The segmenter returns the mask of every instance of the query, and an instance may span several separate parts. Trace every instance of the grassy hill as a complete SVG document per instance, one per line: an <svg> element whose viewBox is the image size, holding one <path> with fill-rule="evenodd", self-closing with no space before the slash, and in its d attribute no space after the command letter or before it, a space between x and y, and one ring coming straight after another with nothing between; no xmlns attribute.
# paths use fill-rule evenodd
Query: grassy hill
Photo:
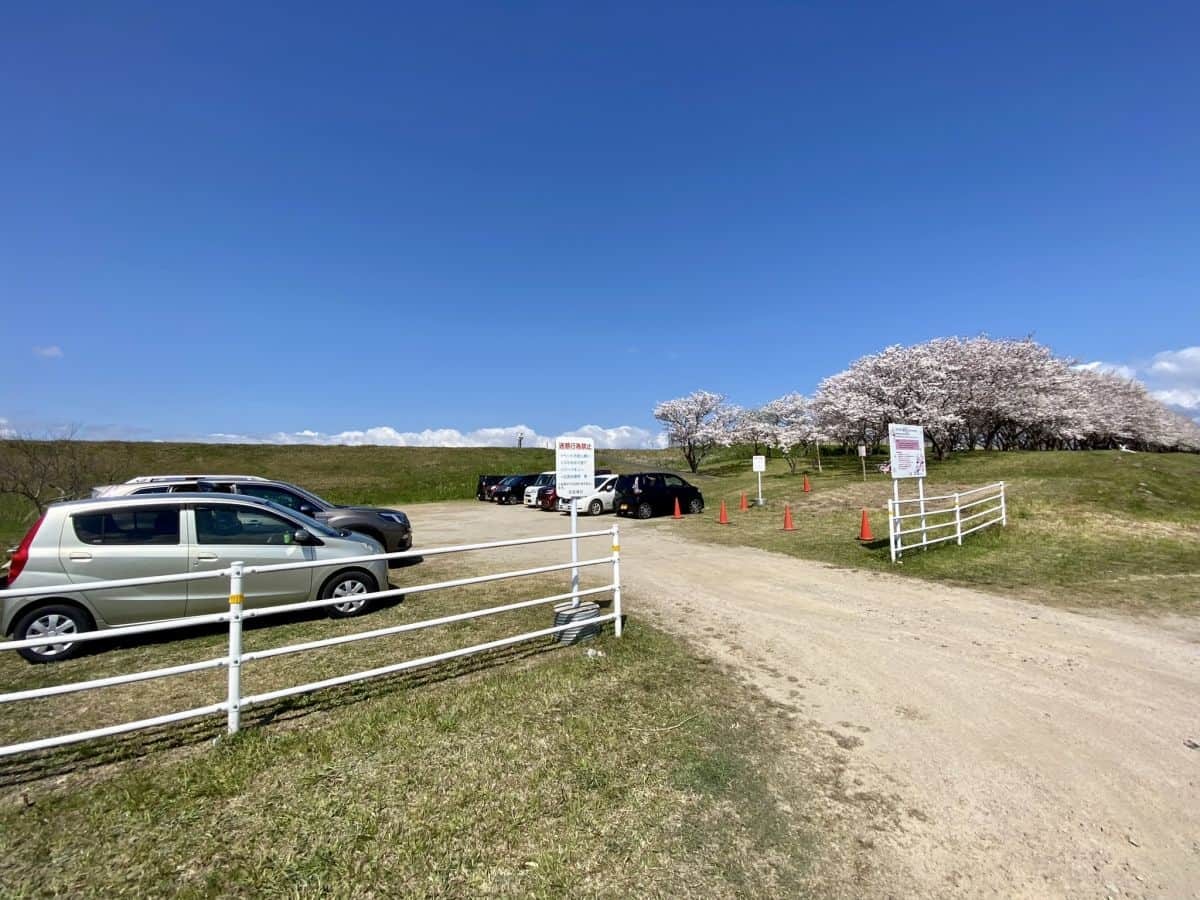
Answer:
<svg viewBox="0 0 1200 900"><path fill-rule="evenodd" d="M1058 605L1113 608L1133 612L1200 613L1200 455L1090 451L1082 452L980 452L957 454L942 462L930 459L927 494L944 494L1003 480L1008 486L1010 525L969 535L961 548L948 545L909 553L894 567L888 556L886 506L892 490L891 478L876 470L883 457L869 460L865 483L857 457L826 456L822 474L807 468L812 491L804 494L801 475L791 476L783 460L769 460L764 482L765 507L736 512L742 490L754 497L757 487L745 456L711 460L699 478L712 514L671 525L698 539L755 546L806 558L966 585ZM868 509L876 540L870 544L857 541L862 508ZM721 498L730 506L733 525L717 526L715 513ZM791 503L797 531L782 532L783 504ZM915 495L910 485L902 496Z"/></svg>
<svg viewBox="0 0 1200 900"><path fill-rule="evenodd" d="M747 448L729 448L710 456L693 479L703 489L709 508L705 516L663 524L701 540L747 544L812 559L982 587L1046 602L1143 610L1200 610L1200 455L1107 452L973 452L930 463L929 493L945 493L1004 479L1010 486L1010 527L971 535L963 548L944 547L907 554L898 567L887 560L885 508L892 480L876 470L883 457L869 459L865 483L856 456L826 455L820 473L811 459L793 476L782 459L770 459L763 484L767 505L741 515L735 511L742 491L757 493ZM421 502L471 498L478 473L534 472L554 467L552 450L504 448L414 448L122 443L89 444L97 469L118 481L140 473L233 472L265 475L299 483L336 502L409 505ZM599 451L596 464L619 471L663 469L687 472L680 454L672 451ZM25 501L0 497L0 546L12 546L26 529L33 511ZM860 510L869 509L877 541L868 545L857 542ZM735 513L732 527L715 525L715 514L722 498ZM792 503L798 531L781 532L783 503ZM803 493L801 474L808 474L813 491Z"/></svg>

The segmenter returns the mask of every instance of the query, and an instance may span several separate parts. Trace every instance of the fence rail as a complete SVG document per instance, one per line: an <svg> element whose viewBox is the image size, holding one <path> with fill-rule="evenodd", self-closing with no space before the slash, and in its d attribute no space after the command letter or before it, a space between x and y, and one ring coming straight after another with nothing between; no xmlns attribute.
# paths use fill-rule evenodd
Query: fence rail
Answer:
<svg viewBox="0 0 1200 900"><path fill-rule="evenodd" d="M620 572L619 525L611 529L346 558L331 562L339 565L497 549L586 538L611 537L611 555L354 595L354 599L374 600L572 570L572 591L420 621L244 653L241 648L243 622L247 619L320 608L347 602L344 597L243 610L244 582L264 573L332 565L329 560L255 566L235 562L225 569L183 575L91 582L68 585L71 593L223 577L229 579L230 611L72 634L69 642L101 640L228 622L228 652L223 656L157 669L0 694L0 705L221 668L229 670L226 697L221 702L110 726L1 746L0 757L62 746L225 712L229 733L240 730L240 709L307 692L434 664L576 629L612 622L616 637L622 634ZM556 603L579 605L581 598L612 593L612 611L605 614L388 665L254 695L242 695L241 670L244 663L368 639L381 638ZM604 565L613 568L610 584L579 590L577 570ZM0 642L1 651L68 642L43 637ZM5 596L46 596L45 587L5 591Z"/></svg>
<svg viewBox="0 0 1200 900"><path fill-rule="evenodd" d="M889 545L891 561L895 563L905 550L922 548L948 541L954 541L961 546L964 536L992 525L1007 526L1007 505L1004 481L947 495L888 500ZM993 504L983 509L964 516L962 512L984 504ZM904 536L920 534L920 541L904 542ZM985 492L985 496L964 502L962 498ZM921 520L914 528L904 528L907 522L914 519ZM965 524L990 517L970 528L963 529ZM915 512L902 512L906 508L917 507ZM952 528L952 533L941 533Z"/></svg>

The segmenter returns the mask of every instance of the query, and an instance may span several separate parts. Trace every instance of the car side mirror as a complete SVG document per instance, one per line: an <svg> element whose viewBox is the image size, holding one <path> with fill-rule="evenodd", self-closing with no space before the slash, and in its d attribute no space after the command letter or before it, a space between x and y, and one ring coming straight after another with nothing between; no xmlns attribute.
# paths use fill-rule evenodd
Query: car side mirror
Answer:
<svg viewBox="0 0 1200 900"><path fill-rule="evenodd" d="M299 511L303 514L311 517L315 514L316 510L308 504L303 504L299 507Z"/></svg>
<svg viewBox="0 0 1200 900"><path fill-rule="evenodd" d="M307 529L301 528L297 528L293 533L293 542L297 544L304 545L309 544L313 542L313 537Z"/></svg>

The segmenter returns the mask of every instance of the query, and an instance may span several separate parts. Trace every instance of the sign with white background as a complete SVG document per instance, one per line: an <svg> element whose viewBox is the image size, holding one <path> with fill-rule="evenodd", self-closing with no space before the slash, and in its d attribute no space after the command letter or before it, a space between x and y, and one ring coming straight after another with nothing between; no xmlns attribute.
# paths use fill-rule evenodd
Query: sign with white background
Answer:
<svg viewBox="0 0 1200 900"><path fill-rule="evenodd" d="M594 441L591 437L559 436L555 441L556 451L555 471L556 475L555 489L560 498L574 499L588 495L595 489L595 458Z"/></svg>
<svg viewBox="0 0 1200 900"><path fill-rule="evenodd" d="M888 429L890 456L890 472L893 479L910 478L924 478L926 474L925 445L923 426L904 424L889 424Z"/></svg>

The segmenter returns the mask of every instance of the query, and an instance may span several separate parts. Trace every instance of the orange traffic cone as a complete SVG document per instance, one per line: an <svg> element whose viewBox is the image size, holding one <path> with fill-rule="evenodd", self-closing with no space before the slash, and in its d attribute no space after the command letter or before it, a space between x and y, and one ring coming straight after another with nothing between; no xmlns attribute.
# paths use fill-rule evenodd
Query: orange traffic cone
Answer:
<svg viewBox="0 0 1200 900"><path fill-rule="evenodd" d="M858 539L861 541L873 541L874 537L870 526L867 509L863 507L861 517L860 534Z"/></svg>
<svg viewBox="0 0 1200 900"><path fill-rule="evenodd" d="M725 500L721 500L720 511L718 520L718 524L726 525L730 524L727 512Z"/></svg>
<svg viewBox="0 0 1200 900"><path fill-rule="evenodd" d="M807 493L811 491L811 486L807 475L804 475L803 482L803 492Z"/></svg>
<svg viewBox="0 0 1200 900"><path fill-rule="evenodd" d="M795 530L793 522L792 512L789 504L785 504L783 530L788 531Z"/></svg>
<svg viewBox="0 0 1200 900"><path fill-rule="evenodd" d="M746 491L741 493L739 511L748 511L748 503Z"/></svg>
<svg viewBox="0 0 1200 900"><path fill-rule="evenodd" d="M678 497L676 497L674 501L674 506L673 519L682 519L681 509Z"/></svg>

